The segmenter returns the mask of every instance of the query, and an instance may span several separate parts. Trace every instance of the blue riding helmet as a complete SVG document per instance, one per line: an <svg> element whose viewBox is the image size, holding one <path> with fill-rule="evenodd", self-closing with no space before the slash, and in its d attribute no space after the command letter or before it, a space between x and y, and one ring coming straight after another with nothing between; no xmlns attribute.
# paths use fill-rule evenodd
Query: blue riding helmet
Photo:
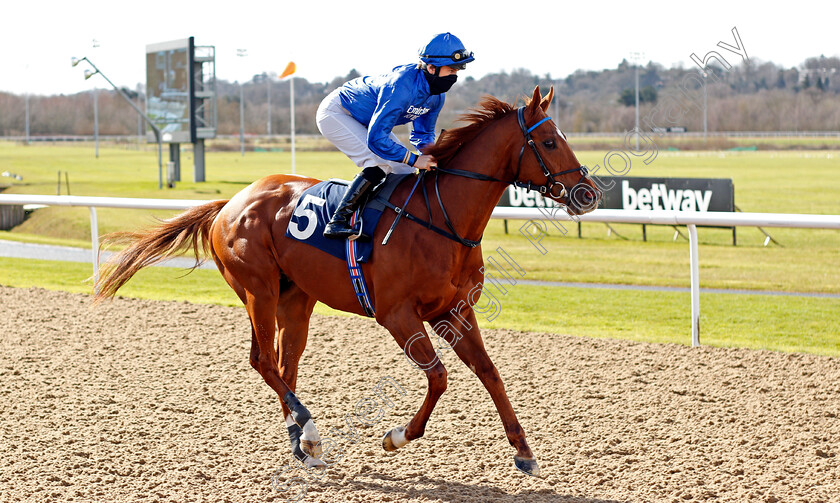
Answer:
<svg viewBox="0 0 840 503"><path fill-rule="evenodd" d="M464 69L467 63L474 61L473 51L467 51L464 45L458 37L448 32L436 35L431 41L419 50L419 54L420 58L424 63L431 64L437 67L448 66L460 69Z"/></svg>

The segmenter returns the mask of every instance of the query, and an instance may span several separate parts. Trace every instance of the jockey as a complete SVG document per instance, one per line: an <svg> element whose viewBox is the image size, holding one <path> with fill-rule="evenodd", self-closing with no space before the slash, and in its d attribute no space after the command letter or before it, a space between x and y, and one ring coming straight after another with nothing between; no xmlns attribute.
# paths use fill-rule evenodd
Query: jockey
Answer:
<svg viewBox="0 0 840 503"><path fill-rule="evenodd" d="M364 198L390 173L402 174L413 173L415 169L427 170L437 165L433 156L414 153L401 144L392 130L397 125L412 123L411 144L420 151L435 141L435 123L445 100L444 95L457 80L457 72L474 60L473 55L455 35L444 33L437 35L419 51L420 62L396 67L389 73L375 77L367 76L351 80L328 95L319 106L316 117L319 131L363 170L353 180L324 232L324 237L342 239L355 235L348 220Z"/></svg>

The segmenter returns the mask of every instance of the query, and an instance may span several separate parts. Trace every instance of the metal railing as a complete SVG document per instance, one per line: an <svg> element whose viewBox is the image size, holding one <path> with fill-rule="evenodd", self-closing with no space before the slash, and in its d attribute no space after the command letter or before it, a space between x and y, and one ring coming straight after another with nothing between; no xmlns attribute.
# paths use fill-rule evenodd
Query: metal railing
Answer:
<svg viewBox="0 0 840 503"><path fill-rule="evenodd" d="M687 225L689 237L692 345L699 346L699 318L700 314L699 293L699 264L697 226L712 226L735 227L739 226L826 229L840 230L840 215L761 213L693 212L639 210L616 210L600 209L574 218L584 222L619 223L638 224ZM137 209L183 210L210 202L205 200L147 199L102 197L0 194L0 205L20 205L31 204L53 206L88 207L90 212L93 276L98 279L99 271L98 255L99 237L96 207ZM512 220L539 221L553 220L560 225L574 219L558 208L553 213L544 208L525 208L497 207L492 214L492 218Z"/></svg>
<svg viewBox="0 0 840 503"><path fill-rule="evenodd" d="M840 131L708 131L705 136L713 137L783 138L788 137L840 139ZM28 139L31 142L92 142L96 138L92 135L44 134L42 135L30 135ZM598 138L602 137L613 138L618 137L625 138L627 131L603 132L574 132L568 131L569 136ZM135 135L99 135L100 140L146 143L146 137ZM245 137L251 139L290 139L290 134L281 134L245 133ZM688 131L684 132L669 132L663 133L663 137L704 137L704 131ZM27 136L0 136L0 141L22 142L27 140ZM217 134L216 138L225 139L239 139L239 134ZM300 138L323 138L320 134L309 134L297 133L296 136Z"/></svg>

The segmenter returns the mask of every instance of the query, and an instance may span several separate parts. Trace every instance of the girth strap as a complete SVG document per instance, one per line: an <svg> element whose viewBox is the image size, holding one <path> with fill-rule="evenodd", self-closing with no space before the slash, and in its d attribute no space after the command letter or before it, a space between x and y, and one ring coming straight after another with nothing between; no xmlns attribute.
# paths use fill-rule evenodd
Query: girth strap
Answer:
<svg viewBox="0 0 840 503"><path fill-rule="evenodd" d="M365 280L361 265L356 259L356 244L355 240L347 239L345 243L346 258L350 279L358 300L363 310L368 317L374 317L375 313ZM360 211L356 210L352 215L350 223L354 227L359 217Z"/></svg>

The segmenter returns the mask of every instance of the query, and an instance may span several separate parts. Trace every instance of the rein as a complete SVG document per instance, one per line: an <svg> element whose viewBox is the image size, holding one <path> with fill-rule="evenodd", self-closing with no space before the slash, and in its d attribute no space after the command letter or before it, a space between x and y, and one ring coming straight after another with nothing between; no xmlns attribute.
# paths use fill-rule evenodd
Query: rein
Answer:
<svg viewBox="0 0 840 503"><path fill-rule="evenodd" d="M437 233L468 247L473 248L479 245L481 240L469 240L459 235L455 229L446 211L440 194L438 182L440 173L463 177L481 181L496 182L515 186L557 198L564 198L562 202L568 207L571 203L571 196L562 183L555 180L556 177L577 171L581 173L580 183L589 177L587 168L583 165L555 173L551 173L542 158L531 135L531 131L552 118L546 117L529 127L525 124L524 113L525 107L519 107L517 111L517 119L521 130L526 141L519 153L516 175L512 181L504 180L480 173L460 169L435 167L435 173L434 186L439 206L443 214L445 222L451 233L431 224L431 208L426 190L425 184L421 183L426 204L429 215L429 221L423 220L405 211L417 185L422 179L425 172L420 173L419 178L402 208L398 207L387 201L381 200L385 205L397 213L397 217L382 244L386 245L391 233L398 222L401 216L416 223L420 224ZM530 146L546 178L546 182L541 185L536 185L530 180L523 182L518 179L526 146ZM556 186L560 188L559 192L555 193Z"/></svg>
<svg viewBox="0 0 840 503"><path fill-rule="evenodd" d="M458 242L467 247L473 248L479 245L481 241L480 239L476 241L467 239L459 235L452 224L445 210L438 188L438 178L436 173L435 180L435 189L440 207L444 215L444 219L447 225L452 232L448 232L432 224L431 219L431 207L426 189L425 184L421 184L427 209L429 214L429 220L427 221L415 216L404 209L408 204L414 192L413 188L403 207L397 206L383 199L379 199L384 205L394 211L397 215L388 233L382 243L383 246L387 244L390 235L401 217L405 217L406 219L419 224L451 240ZM423 178L424 172L420 173L419 178Z"/></svg>

